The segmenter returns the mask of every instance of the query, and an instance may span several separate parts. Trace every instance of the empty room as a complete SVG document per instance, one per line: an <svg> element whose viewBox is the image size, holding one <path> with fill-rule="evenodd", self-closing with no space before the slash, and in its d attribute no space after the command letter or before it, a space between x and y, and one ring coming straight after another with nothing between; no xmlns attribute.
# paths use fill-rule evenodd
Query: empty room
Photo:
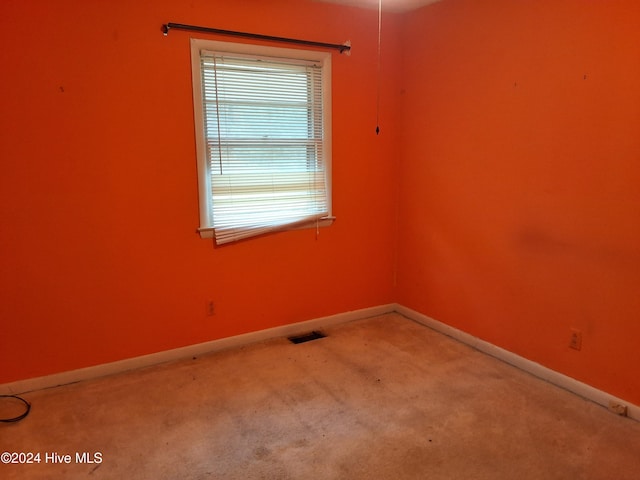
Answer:
<svg viewBox="0 0 640 480"><path fill-rule="evenodd" d="M634 0L5 0L0 3L0 163L0 479L104 478L215 479L639 479L640 469L640 3Z"/></svg>

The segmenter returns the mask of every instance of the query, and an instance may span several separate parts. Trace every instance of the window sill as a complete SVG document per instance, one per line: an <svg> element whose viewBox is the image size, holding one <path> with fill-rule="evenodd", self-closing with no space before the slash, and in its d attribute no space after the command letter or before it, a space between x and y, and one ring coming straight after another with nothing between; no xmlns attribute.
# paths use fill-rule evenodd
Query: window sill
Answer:
<svg viewBox="0 0 640 480"><path fill-rule="evenodd" d="M327 227L332 225L337 218L334 216L329 216L321 219L317 222L313 222L302 225L293 226L288 228L283 228L282 231L293 230L309 229L318 227ZM210 227L204 227L202 228L198 228L197 231L201 238L206 239L210 239L214 238L214 229Z"/></svg>

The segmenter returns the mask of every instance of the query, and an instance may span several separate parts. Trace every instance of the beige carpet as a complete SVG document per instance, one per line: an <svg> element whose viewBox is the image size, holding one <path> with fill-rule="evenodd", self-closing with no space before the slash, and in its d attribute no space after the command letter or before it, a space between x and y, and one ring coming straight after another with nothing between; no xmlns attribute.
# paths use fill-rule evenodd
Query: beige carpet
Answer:
<svg viewBox="0 0 640 480"><path fill-rule="evenodd" d="M640 478L640 423L611 414L607 410L546 383L393 313L328 329L326 338L296 345L282 339L181 362L24 395L33 405L31 415L20 423L0 425L0 452L41 452L40 464L0 465L1 479L293 479L508 479L575 480L579 479L636 480ZM49 459L71 455L71 464L44 462L47 454ZM83 454L98 463L77 463L76 454Z"/></svg>

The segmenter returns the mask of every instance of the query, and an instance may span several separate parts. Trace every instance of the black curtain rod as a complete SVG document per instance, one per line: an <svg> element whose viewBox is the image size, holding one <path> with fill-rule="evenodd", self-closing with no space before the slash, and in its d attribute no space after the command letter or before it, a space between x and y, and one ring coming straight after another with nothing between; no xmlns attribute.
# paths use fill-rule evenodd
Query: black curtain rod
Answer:
<svg viewBox="0 0 640 480"><path fill-rule="evenodd" d="M197 26L174 23L162 24L162 32L166 37L170 29L175 29L199 32L206 33L210 33L233 36L255 39L280 42L324 48L335 49L342 53L346 52L349 53L351 48L349 42L342 44L335 44L296 39L273 36L226 30Z"/></svg>

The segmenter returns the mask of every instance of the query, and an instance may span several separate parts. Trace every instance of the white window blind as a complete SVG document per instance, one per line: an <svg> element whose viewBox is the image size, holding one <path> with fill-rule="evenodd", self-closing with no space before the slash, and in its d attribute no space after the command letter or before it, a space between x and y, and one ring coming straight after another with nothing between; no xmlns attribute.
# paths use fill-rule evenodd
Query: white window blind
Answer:
<svg viewBox="0 0 640 480"><path fill-rule="evenodd" d="M327 182L327 146L325 126L323 62L319 61L227 53L201 49L199 53L203 126L203 145L206 175L204 185L210 200L205 227L213 228L216 244L222 244L274 231L315 222L329 215L330 201Z"/></svg>

